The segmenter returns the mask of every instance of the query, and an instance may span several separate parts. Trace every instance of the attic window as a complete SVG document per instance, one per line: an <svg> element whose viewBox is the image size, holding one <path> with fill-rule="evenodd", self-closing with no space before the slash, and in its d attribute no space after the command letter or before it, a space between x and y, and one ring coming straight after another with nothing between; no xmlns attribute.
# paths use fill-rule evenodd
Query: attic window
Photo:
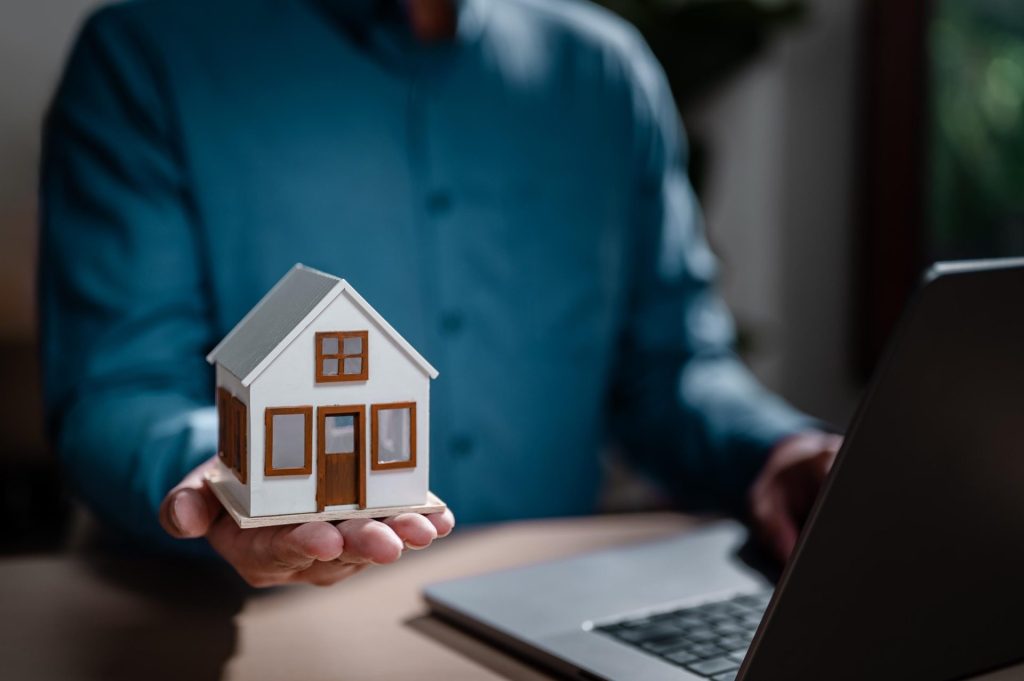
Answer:
<svg viewBox="0 0 1024 681"><path fill-rule="evenodd" d="M366 381L368 377L368 331L344 331L342 332L320 332L315 334L316 352L316 382Z"/></svg>

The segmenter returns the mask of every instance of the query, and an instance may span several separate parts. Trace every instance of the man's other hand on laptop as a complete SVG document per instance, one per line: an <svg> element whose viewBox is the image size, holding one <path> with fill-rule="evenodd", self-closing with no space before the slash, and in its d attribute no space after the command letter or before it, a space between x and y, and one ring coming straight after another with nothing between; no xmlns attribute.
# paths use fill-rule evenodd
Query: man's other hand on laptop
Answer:
<svg viewBox="0 0 1024 681"><path fill-rule="evenodd" d="M164 498L160 512L161 524L170 535L179 539L205 537L216 551L253 587L266 587L289 583L305 583L328 586L355 574L368 565L394 562L401 556L404 548L420 549L429 546L434 539L448 535L454 527L454 517L450 511L427 515L404 513L384 520L358 519L334 523L319 521L300 524L248 529L242 530L225 511L204 481L204 472L212 464L213 459L193 471Z"/></svg>
<svg viewBox="0 0 1024 681"><path fill-rule="evenodd" d="M818 432L807 432L788 437L777 444L750 491L750 508L755 532L766 546L783 562L789 559L794 549L801 529L842 444L842 436Z"/></svg>

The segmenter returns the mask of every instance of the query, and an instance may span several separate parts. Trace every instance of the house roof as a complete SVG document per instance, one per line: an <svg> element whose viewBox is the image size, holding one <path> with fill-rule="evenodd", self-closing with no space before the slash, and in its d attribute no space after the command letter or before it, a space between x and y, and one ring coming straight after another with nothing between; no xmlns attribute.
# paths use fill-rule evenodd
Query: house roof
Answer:
<svg viewBox="0 0 1024 681"><path fill-rule="evenodd" d="M220 364L247 386L311 323L314 318L343 293L389 336L402 351L432 379L439 373L378 313L345 280L305 266L297 264L262 298L206 357L207 362Z"/></svg>

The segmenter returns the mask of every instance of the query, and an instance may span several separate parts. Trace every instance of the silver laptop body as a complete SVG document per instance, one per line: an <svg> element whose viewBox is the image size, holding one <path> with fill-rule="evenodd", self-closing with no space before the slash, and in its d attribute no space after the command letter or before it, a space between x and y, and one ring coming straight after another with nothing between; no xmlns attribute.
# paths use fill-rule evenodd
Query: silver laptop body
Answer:
<svg viewBox="0 0 1024 681"><path fill-rule="evenodd" d="M742 651L731 651L737 665L717 672L692 657L695 643L675 654L649 642L671 641L675 626L684 640L693 631L680 625L693 613L721 612L722 602L771 589L774 581L737 556L747 536L740 524L725 520L677 538L432 585L425 590L426 601L437 615L572 678L626 680L739 679L743 681L786 681L919 679L924 681L965 678L1024 660L1024 259L937 265L931 270L903 320L849 430L847 438L797 548ZM623 640L632 628L645 632L660 624L661 639Z"/></svg>

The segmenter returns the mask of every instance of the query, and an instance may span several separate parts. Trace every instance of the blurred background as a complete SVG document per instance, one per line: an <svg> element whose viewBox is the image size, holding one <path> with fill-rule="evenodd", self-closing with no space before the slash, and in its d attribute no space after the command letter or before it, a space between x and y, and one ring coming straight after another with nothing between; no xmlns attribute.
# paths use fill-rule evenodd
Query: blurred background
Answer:
<svg viewBox="0 0 1024 681"><path fill-rule="evenodd" d="M924 266L935 259L1024 255L1024 6L1017 0L603 0L606 5L638 25L665 66L692 141L691 172L702 199L712 242L723 263L723 287L741 327L741 350L760 378L801 408L844 428L889 333ZM0 553L59 548L66 541L71 515L42 432L34 307L37 169L41 120L74 34L95 0L4 0L0 7L0 401L0 507L6 526ZM643 503L643 495L614 471L608 505Z"/></svg>

